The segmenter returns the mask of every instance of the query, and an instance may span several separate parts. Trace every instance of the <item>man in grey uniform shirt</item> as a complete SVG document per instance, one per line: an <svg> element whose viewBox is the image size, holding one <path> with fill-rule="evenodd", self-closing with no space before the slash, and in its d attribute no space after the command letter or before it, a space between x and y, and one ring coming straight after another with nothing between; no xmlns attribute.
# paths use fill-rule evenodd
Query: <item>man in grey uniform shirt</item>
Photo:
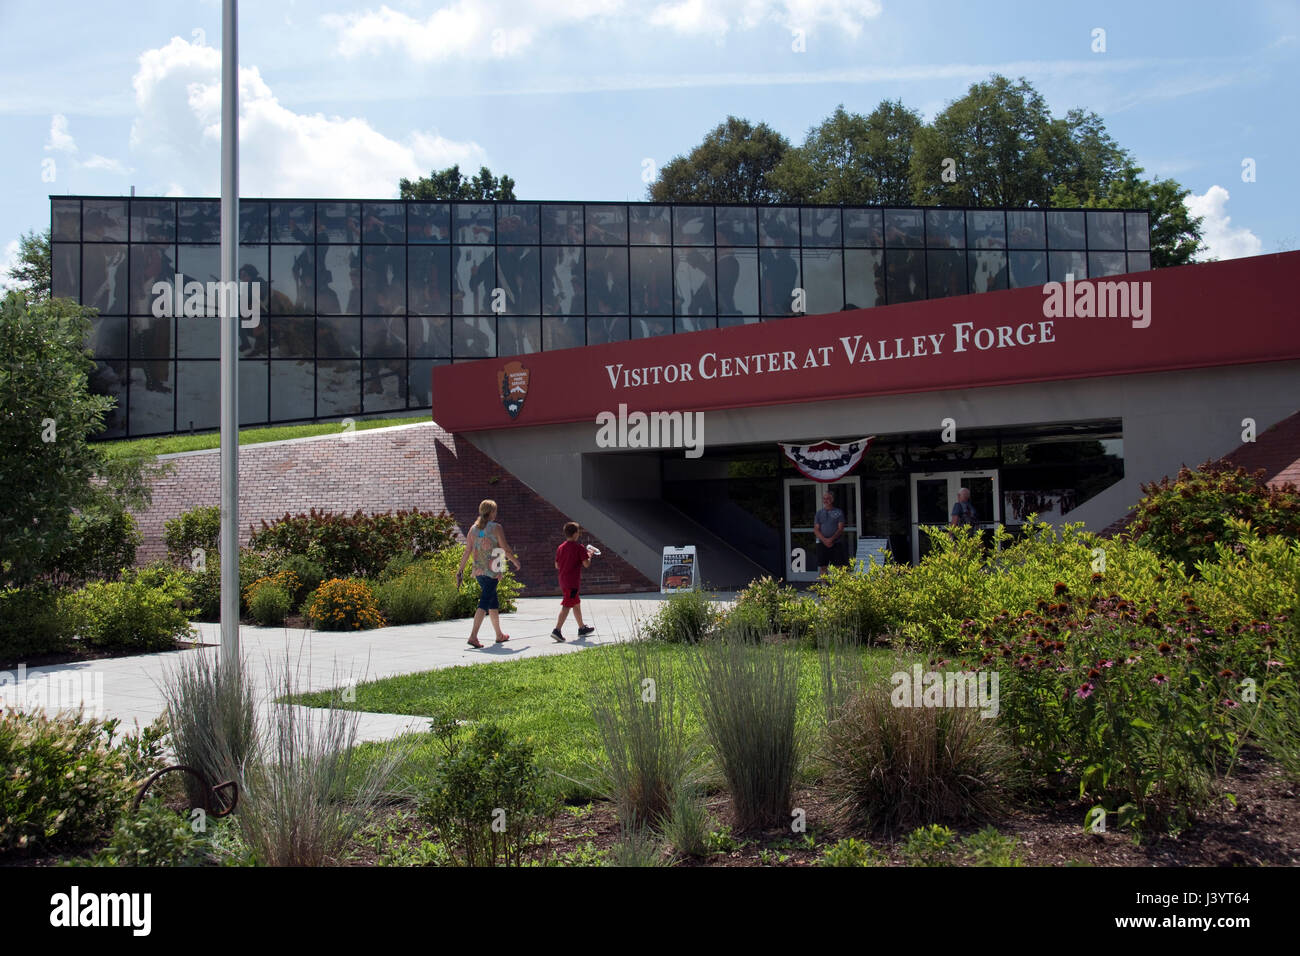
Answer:
<svg viewBox="0 0 1300 956"><path fill-rule="evenodd" d="M817 511L814 520L814 531L818 542L816 546L818 570L819 575L824 574L826 569L833 564L841 564L840 552L843 544L842 538L845 525L845 515L841 509L834 507L833 495L828 489L822 494L823 507Z"/></svg>

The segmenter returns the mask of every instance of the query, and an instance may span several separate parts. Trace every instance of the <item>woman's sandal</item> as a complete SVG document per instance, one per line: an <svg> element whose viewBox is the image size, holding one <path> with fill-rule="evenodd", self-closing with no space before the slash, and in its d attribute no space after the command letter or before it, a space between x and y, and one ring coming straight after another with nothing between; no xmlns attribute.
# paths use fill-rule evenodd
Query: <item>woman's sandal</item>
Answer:
<svg viewBox="0 0 1300 956"><path fill-rule="evenodd" d="M496 639L494 643L498 644L503 643L509 640L510 636L508 634L500 637Z"/></svg>
<svg viewBox="0 0 1300 956"><path fill-rule="evenodd" d="M482 649L485 645L473 638L467 641L469 647L470 646L478 649Z"/></svg>

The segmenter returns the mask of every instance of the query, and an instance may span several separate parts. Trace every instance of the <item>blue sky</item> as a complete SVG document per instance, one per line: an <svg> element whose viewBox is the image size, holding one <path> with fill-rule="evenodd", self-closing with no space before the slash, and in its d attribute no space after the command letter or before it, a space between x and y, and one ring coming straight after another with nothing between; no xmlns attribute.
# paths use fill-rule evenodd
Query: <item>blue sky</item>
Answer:
<svg viewBox="0 0 1300 956"><path fill-rule="evenodd" d="M1224 258L1300 248L1297 110L1300 5L1293 1L1084 3L917 0L552 0L453 0L307 3L284 1L241 4L241 181L243 196L394 197L398 179L452 164L510 173L522 199L640 200L645 169L687 151L729 113L767 122L795 142L839 104L866 113L884 98L899 98L928 118L994 71L1032 81L1056 116L1075 106L1095 110L1150 174L1175 178L1192 191L1191 205L1205 220L1211 255ZM220 2L115 2L0 1L0 269L13 254L19 233L47 226L50 193L216 195L218 190ZM1255 182L1242 181L1242 162L1255 160ZM1094 51L1097 29L1104 30L1105 51Z"/></svg>

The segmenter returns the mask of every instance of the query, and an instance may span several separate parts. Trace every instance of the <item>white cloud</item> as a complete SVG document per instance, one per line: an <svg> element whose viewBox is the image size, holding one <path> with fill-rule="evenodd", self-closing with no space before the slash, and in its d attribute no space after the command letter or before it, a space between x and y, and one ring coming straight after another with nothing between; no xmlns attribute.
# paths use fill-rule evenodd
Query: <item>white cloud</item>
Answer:
<svg viewBox="0 0 1300 956"><path fill-rule="evenodd" d="M416 131L402 143L378 132L363 118L296 113L280 103L255 67L242 67L239 75L240 193L245 195L292 196L394 196L399 178L426 175L431 169L458 163L469 166L483 163L486 153L476 143L451 141L434 132ZM143 53L133 82L138 112L131 131L132 149L150 154L165 171L155 189L182 190L178 179L188 184L190 193L215 192L219 185L219 154L221 115L220 52L174 37L166 46Z"/></svg>
<svg viewBox="0 0 1300 956"><path fill-rule="evenodd" d="M54 114L51 119L51 125L48 139L45 145L45 150L75 154L78 150L74 137L70 134L68 120L64 114Z"/></svg>
<svg viewBox="0 0 1300 956"><path fill-rule="evenodd" d="M79 149L74 136L71 134L69 121L65 115L57 113L52 116L49 136L44 147L46 151L68 154L67 162L73 170L87 169L103 171L124 176L132 171L120 161L94 152L84 161L76 158Z"/></svg>
<svg viewBox="0 0 1300 956"><path fill-rule="evenodd" d="M1259 255L1262 251L1262 241L1246 227L1232 227L1225 207L1231 195L1226 189L1216 184L1210 187L1204 195L1191 194L1183 201L1192 216L1204 217L1202 227L1206 256L1222 260Z"/></svg>
<svg viewBox="0 0 1300 956"><path fill-rule="evenodd" d="M18 262L20 243L15 239L6 243L0 255L0 293L16 287L9 279L9 271L16 266Z"/></svg>

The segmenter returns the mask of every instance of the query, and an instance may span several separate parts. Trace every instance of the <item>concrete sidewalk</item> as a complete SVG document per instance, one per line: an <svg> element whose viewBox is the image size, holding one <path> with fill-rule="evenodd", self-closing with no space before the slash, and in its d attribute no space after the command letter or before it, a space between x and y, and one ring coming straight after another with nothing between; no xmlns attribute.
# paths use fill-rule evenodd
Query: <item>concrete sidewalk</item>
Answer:
<svg viewBox="0 0 1300 956"><path fill-rule="evenodd" d="M264 698L287 665L293 667L296 687L301 692L325 690L399 675L463 665L483 664L577 651L630 638L636 622L652 616L664 598L656 594L583 596L584 620L598 629L579 643L572 615L565 625L566 644L556 644L550 636L559 607L558 597L520 598L516 613L501 616L502 628L512 639L496 646L490 623L485 620L478 638L487 646L480 651L466 645L471 623L465 619L357 632L329 632L282 628L240 627L240 641L248 674ZM196 623L203 646L196 649L0 671L0 704L27 710L42 709L51 714L84 705L87 715L121 718L124 730L147 725L164 712L162 680L188 654L219 655L219 624ZM404 715L361 713L358 731L361 740L382 740L428 729L427 718Z"/></svg>

